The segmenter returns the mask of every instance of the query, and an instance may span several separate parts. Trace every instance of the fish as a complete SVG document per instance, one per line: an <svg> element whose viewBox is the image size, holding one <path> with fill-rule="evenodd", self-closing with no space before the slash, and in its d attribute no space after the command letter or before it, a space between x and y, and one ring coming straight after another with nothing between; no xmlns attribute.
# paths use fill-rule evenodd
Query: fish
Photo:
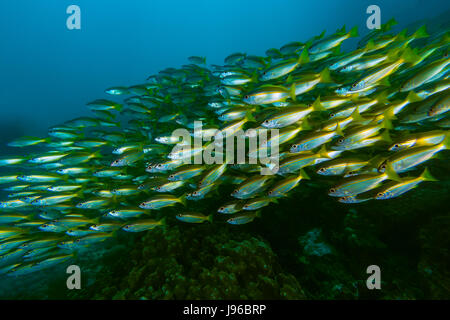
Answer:
<svg viewBox="0 0 450 320"><path fill-rule="evenodd" d="M158 221L150 219L144 220L139 221L135 223L126 225L122 228L124 231L131 232L140 232L150 230L156 227L165 225L165 221L164 218Z"/></svg>
<svg viewBox="0 0 450 320"><path fill-rule="evenodd" d="M192 212L184 212L186 213L181 213L176 215L177 219L183 222L192 223L202 223L208 221L208 222L212 222L213 214L206 216L200 213Z"/></svg>
<svg viewBox="0 0 450 320"><path fill-rule="evenodd" d="M207 56L188 56L187 63L175 68L166 68L130 86L117 85L106 88L107 99L101 98L90 101L85 106L92 114L53 124L41 137L29 136L14 138L7 145L18 149L7 150L0 160L0 184L3 192L0 201L0 274L21 277L67 262L114 239L119 241L133 233L147 232L150 237L157 227L171 228L178 221L181 228L197 228L187 223L210 225L224 223L238 226L251 223L264 212L272 210L281 203L294 204L295 195L312 186L323 189L331 203L340 202L349 206L364 202L403 197L409 191L421 187L422 182L440 184L431 174L436 163L446 161L437 156L449 147L449 83L448 32L429 35L423 25L413 33L390 31L396 20L390 20L378 30L373 30L352 49L346 40L359 35L356 27L346 31L344 27L329 35L321 34L305 40L286 43L279 48L269 48L262 57L237 51L225 57L223 65L207 64ZM245 148L242 159L238 156L236 162L225 150L237 140ZM264 161L259 156L270 152L270 162Z"/></svg>

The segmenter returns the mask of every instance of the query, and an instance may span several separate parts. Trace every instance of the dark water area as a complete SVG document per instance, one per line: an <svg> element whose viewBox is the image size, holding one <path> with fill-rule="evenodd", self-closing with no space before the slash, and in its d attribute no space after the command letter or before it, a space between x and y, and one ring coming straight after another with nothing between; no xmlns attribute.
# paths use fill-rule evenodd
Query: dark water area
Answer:
<svg viewBox="0 0 450 320"><path fill-rule="evenodd" d="M450 188L450 154L448 150L426 163L439 182L426 182L399 198L355 204L343 204L328 196L329 182L310 180L274 205L262 209L261 216L252 223L239 226L225 223L182 224L174 218L180 209L169 207L165 213L169 218L166 226L138 234L121 232L103 243L81 250L72 261L43 271L18 277L8 277L0 273L0 299L349 299L450 299L450 212L448 204ZM103 91L112 86L137 84L166 67L181 67L191 55L206 56L208 64L222 64L225 57L234 52L263 55L266 49L297 40L303 41L326 30L331 33L345 24L348 30L356 24L362 37L367 32L365 11L370 1L322 1L318 2L292 1L152 1L75 1L82 11L82 29L71 31L65 28L65 10L71 1L18 1L0 3L0 29L4 30L0 59L0 155L25 155L40 148L23 149L8 147L7 143L20 136L45 136L49 127L77 117L91 115L85 103L98 98L109 98ZM394 16L399 23L394 30L414 30L425 22L430 33L450 28L450 2L437 0L395 1L377 1L381 9L383 22ZM367 266L380 265L382 290L369 290L366 285ZM77 264L82 272L81 290L68 290L66 267ZM232 190L223 189L197 206L201 210L217 206ZM354 48L358 40L350 39L342 49ZM0 167L1 176L15 170ZM0 201L6 197L6 191L0 191ZM421 172L426 167L422 165L414 172Z"/></svg>

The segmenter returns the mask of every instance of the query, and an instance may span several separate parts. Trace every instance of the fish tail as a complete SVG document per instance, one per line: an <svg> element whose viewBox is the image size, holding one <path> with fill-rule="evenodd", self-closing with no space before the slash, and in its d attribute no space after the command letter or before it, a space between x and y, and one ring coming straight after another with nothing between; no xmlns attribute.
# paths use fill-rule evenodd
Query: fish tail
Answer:
<svg viewBox="0 0 450 320"><path fill-rule="evenodd" d="M386 162L386 167L385 172L387 176L388 179L391 180L399 182L403 181L402 180L399 176L395 171L390 163L391 162Z"/></svg>
<svg viewBox="0 0 450 320"><path fill-rule="evenodd" d="M398 24L398 22L394 19L396 18L392 18L384 24L381 25L381 28L382 32L386 32L390 30L393 26Z"/></svg>
<svg viewBox="0 0 450 320"><path fill-rule="evenodd" d="M186 195L184 195L180 197L179 200L179 201L182 205L186 207L187 206L187 202Z"/></svg>
<svg viewBox="0 0 450 320"><path fill-rule="evenodd" d="M411 37L414 39L418 39L428 37L429 35L426 30L426 25L422 25Z"/></svg>
<svg viewBox="0 0 450 320"><path fill-rule="evenodd" d="M392 143L392 139L389 134L389 130L384 130L382 134L380 136L381 140L389 143Z"/></svg>
<svg viewBox="0 0 450 320"><path fill-rule="evenodd" d="M403 62L410 63L415 63L416 61L421 59L411 48L407 47L404 51L401 56L401 60L403 60Z"/></svg>
<svg viewBox="0 0 450 320"><path fill-rule="evenodd" d="M326 110L321 103L320 98L320 94L316 99L312 105L312 107L314 111L322 111Z"/></svg>
<svg viewBox="0 0 450 320"><path fill-rule="evenodd" d="M351 37L358 37L359 35L358 31L358 27L356 26L354 27L349 31L348 36Z"/></svg>
<svg viewBox="0 0 450 320"><path fill-rule="evenodd" d="M450 149L450 133L448 133L445 138L443 142L443 145L444 149L448 149L446 150Z"/></svg>
<svg viewBox="0 0 450 320"><path fill-rule="evenodd" d="M423 172L420 176L421 180L426 181L438 181L438 179L434 178L431 174L428 168L429 167L426 167Z"/></svg>
<svg viewBox="0 0 450 320"><path fill-rule="evenodd" d="M327 66L326 68L324 68L320 74L320 81L323 83L332 83L333 81L330 75L330 72Z"/></svg>
<svg viewBox="0 0 450 320"><path fill-rule="evenodd" d="M305 47L299 57L298 61L300 65L303 65L309 62L309 57L307 48Z"/></svg>
<svg viewBox="0 0 450 320"><path fill-rule="evenodd" d="M158 221L159 225L164 226L168 225L167 224L166 221L167 217L164 217Z"/></svg>
<svg viewBox="0 0 450 320"><path fill-rule="evenodd" d="M209 214L211 215L208 215L206 220L210 222L211 224L213 220L213 214Z"/></svg>
<svg viewBox="0 0 450 320"><path fill-rule="evenodd" d="M256 217L260 218L261 216L261 210L259 210L255 213L255 217Z"/></svg>
<svg viewBox="0 0 450 320"><path fill-rule="evenodd" d="M297 100L296 97L295 88L296 90L295 83L292 83L290 90L290 94L291 98L294 102Z"/></svg>
<svg viewBox="0 0 450 320"><path fill-rule="evenodd" d="M305 172L303 168L300 169L300 173L299 176L303 179L311 180L309 179L311 179L307 173Z"/></svg>
<svg viewBox="0 0 450 320"><path fill-rule="evenodd" d="M414 91L410 91L407 97L408 98L406 98L409 103L415 102L423 100L420 96L417 95Z"/></svg>

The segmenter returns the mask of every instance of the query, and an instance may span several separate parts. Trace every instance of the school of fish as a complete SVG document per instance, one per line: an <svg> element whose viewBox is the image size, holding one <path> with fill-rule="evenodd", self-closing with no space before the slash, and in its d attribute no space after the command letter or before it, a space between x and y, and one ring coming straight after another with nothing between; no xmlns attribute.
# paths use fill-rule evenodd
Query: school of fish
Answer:
<svg viewBox="0 0 450 320"><path fill-rule="evenodd" d="M396 198L428 181L437 181L425 163L450 148L449 31L429 35L424 26L414 31L390 32L396 20L390 20L379 29L372 31L358 43L357 50L341 52L342 41L359 36L356 27L347 32L344 27L328 37L322 34L303 43L295 42L267 50L264 57L238 53L225 57L225 65L207 65L204 57L189 57L190 64L177 68L168 68L148 78L144 84L106 89L111 99L100 99L87 103L94 115L90 117L80 117L50 128L47 137L23 137L10 142L9 147L28 148L22 155L0 157L0 185L7 195L0 203L0 275L18 276L42 270L73 259L81 249L96 245L122 232L140 232L175 223L226 223L237 225L249 223L259 216L263 207L273 205L305 187L303 180L331 181L331 187L324 182L324 192L345 204ZM227 136L240 134L249 129L279 129L275 135L246 155L246 161L263 148L270 149L273 143L279 143L279 161L273 175L261 175L261 168L270 164L225 162L214 164L186 164L186 160L204 152L219 133ZM172 133L181 127L208 141L200 147L175 148L185 143ZM194 132L194 121L202 121L201 129ZM205 209L203 198L216 206Z"/></svg>

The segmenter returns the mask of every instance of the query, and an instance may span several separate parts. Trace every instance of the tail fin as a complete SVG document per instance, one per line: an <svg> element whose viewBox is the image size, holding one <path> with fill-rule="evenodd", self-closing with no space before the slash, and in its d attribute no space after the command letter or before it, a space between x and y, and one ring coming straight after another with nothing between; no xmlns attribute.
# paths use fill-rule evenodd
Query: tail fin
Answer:
<svg viewBox="0 0 450 320"><path fill-rule="evenodd" d="M161 226L166 226L166 219L168 218L164 217L162 219L158 221Z"/></svg>
<svg viewBox="0 0 450 320"><path fill-rule="evenodd" d="M298 62L301 64L299 65L301 65L305 64L309 62L309 57L307 48L303 49L303 50L301 54L300 54Z"/></svg>
<svg viewBox="0 0 450 320"><path fill-rule="evenodd" d="M323 106L320 101L320 96L318 96L312 105L313 110L316 111L322 111L326 110Z"/></svg>
<svg viewBox="0 0 450 320"><path fill-rule="evenodd" d="M418 39L428 37L429 35L426 30L426 26L424 25L420 27L412 36L413 39Z"/></svg>
<svg viewBox="0 0 450 320"><path fill-rule="evenodd" d="M401 58L404 62L409 63L413 63L418 60L422 58L416 54L411 48L407 47L401 56Z"/></svg>
<svg viewBox="0 0 450 320"><path fill-rule="evenodd" d="M210 214L209 217L208 215L206 220L210 222L211 224L213 220L213 214Z"/></svg>
<svg viewBox="0 0 450 320"><path fill-rule="evenodd" d="M309 175L305 172L303 168L300 169L300 173L299 175L303 178L301 179L305 179L310 180L310 179Z"/></svg>
<svg viewBox="0 0 450 320"><path fill-rule="evenodd" d="M386 162L386 165L385 172L388 178L389 179L394 181L401 182L402 180L395 171L390 163L391 162Z"/></svg>
<svg viewBox="0 0 450 320"><path fill-rule="evenodd" d="M386 32L390 30L392 27L393 26L398 24L398 22L393 18L390 19L390 20L385 23L386 24L381 25L381 28L382 32Z"/></svg>
<svg viewBox="0 0 450 320"><path fill-rule="evenodd" d="M409 103L415 102L423 100L420 96L417 95L414 91L410 91L407 97L408 98L406 98Z"/></svg>
<svg viewBox="0 0 450 320"><path fill-rule="evenodd" d="M429 167L426 167L423 172L420 176L420 178L424 181L438 181L437 179L432 176L428 168Z"/></svg>
<svg viewBox="0 0 450 320"><path fill-rule="evenodd" d="M186 207L187 206L186 195L182 195L184 196L179 197L180 203L184 206Z"/></svg>
<svg viewBox="0 0 450 320"><path fill-rule="evenodd" d="M356 26L354 27L350 30L348 34L350 38L351 37L355 37L359 36L358 31L358 27Z"/></svg>
<svg viewBox="0 0 450 320"><path fill-rule="evenodd" d="M330 83L334 82L331 78L329 69L327 67L325 68L324 68L320 74L320 81L323 83Z"/></svg>

